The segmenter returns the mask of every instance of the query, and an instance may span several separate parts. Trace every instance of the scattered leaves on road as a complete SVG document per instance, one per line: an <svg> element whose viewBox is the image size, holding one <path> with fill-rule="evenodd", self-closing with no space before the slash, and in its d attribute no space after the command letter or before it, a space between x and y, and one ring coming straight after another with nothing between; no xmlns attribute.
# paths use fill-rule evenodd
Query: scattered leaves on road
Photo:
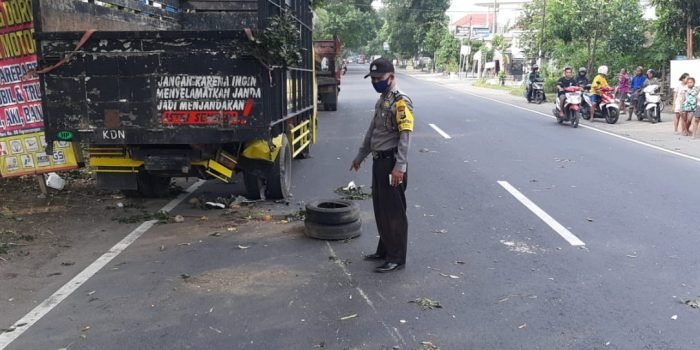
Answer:
<svg viewBox="0 0 700 350"><path fill-rule="evenodd" d="M340 264L347 265L351 264L351 261L348 259L340 259L339 257L335 256L329 256L328 258L329 260Z"/></svg>
<svg viewBox="0 0 700 350"><path fill-rule="evenodd" d="M430 299L426 298L419 298L408 302L410 303L414 303L422 307L423 310L428 310L433 309L440 308L444 307L438 301L434 301Z"/></svg>
<svg viewBox="0 0 700 350"><path fill-rule="evenodd" d="M700 297L699 297L695 299L685 300L683 303L691 308L700 309Z"/></svg>
<svg viewBox="0 0 700 350"><path fill-rule="evenodd" d="M433 343L429 341L422 341L419 343L423 346L423 350L439 350L440 348L436 345Z"/></svg>
<svg viewBox="0 0 700 350"><path fill-rule="evenodd" d="M250 248L251 246L238 245L237 248L242 250Z"/></svg>
<svg viewBox="0 0 700 350"><path fill-rule="evenodd" d="M123 224L139 223L147 221L154 220L158 221L158 223L163 224L172 222L172 217L168 213L163 211L155 212L149 212L143 211L137 214L116 216L111 219L117 222Z"/></svg>
<svg viewBox="0 0 700 350"><path fill-rule="evenodd" d="M518 329L522 329L527 327L527 324L525 323L523 324L519 326L518 325Z"/></svg>
<svg viewBox="0 0 700 350"><path fill-rule="evenodd" d="M372 194L363 190L364 186L359 186L355 187L350 187L352 188L344 187L340 187L334 191L339 195L346 200L364 200L372 198Z"/></svg>
<svg viewBox="0 0 700 350"><path fill-rule="evenodd" d="M192 277L190 276L192 275L185 273L184 273L180 275L182 279L186 280Z"/></svg>

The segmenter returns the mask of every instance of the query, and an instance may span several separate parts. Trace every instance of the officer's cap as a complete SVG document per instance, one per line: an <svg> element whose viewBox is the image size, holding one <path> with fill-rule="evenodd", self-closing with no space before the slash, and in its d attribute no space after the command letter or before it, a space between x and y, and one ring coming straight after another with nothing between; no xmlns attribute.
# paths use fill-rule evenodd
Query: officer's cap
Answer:
<svg viewBox="0 0 700 350"><path fill-rule="evenodd" d="M382 58L378 58L373 61L370 65L370 72L363 78L372 77L381 77L388 73L394 73L395 71L393 64L389 60Z"/></svg>

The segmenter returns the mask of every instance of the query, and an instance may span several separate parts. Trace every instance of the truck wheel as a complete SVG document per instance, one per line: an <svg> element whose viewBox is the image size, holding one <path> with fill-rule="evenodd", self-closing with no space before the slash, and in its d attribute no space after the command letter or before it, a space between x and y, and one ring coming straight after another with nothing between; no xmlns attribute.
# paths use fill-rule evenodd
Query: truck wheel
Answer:
<svg viewBox="0 0 700 350"><path fill-rule="evenodd" d="M171 177L166 177L156 176L148 173L144 171L140 171L137 176L138 193L144 197L153 198L160 198L165 197L169 195L169 189L171 181Z"/></svg>
<svg viewBox="0 0 700 350"><path fill-rule="evenodd" d="M356 202L347 200L315 200L306 204L306 220L323 225L342 225L354 222L360 219L360 210L359 206Z"/></svg>
<svg viewBox="0 0 700 350"><path fill-rule="evenodd" d="M326 240L341 240L354 238L361 235L362 222L359 220L346 224L340 225L323 225L306 220L305 223L305 232L306 236L317 239Z"/></svg>
<svg viewBox="0 0 700 350"><path fill-rule="evenodd" d="M264 187L263 184L262 179L257 176L244 172L244 182L246 190L246 195L247 199L253 200L257 200L261 198L261 191Z"/></svg>
<svg viewBox="0 0 700 350"><path fill-rule="evenodd" d="M273 169L269 175L266 182L267 188L266 195L273 199L285 199L289 197L291 191L292 173L292 159L291 148L289 144L287 136L283 134L281 149L275 161Z"/></svg>

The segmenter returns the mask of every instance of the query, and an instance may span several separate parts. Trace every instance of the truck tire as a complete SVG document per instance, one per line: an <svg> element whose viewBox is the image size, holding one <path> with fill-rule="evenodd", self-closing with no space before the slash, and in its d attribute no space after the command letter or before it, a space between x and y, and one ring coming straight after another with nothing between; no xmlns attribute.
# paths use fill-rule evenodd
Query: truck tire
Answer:
<svg viewBox="0 0 700 350"><path fill-rule="evenodd" d="M172 179L171 177L163 177L150 174L144 171L140 171L137 176L138 193L144 197L151 198L160 198L167 197L170 192L169 190Z"/></svg>
<svg viewBox="0 0 700 350"><path fill-rule="evenodd" d="M362 222L359 220L346 224L340 225L324 225L305 220L305 234L309 237L322 240L342 240L355 238L361 235Z"/></svg>
<svg viewBox="0 0 700 350"><path fill-rule="evenodd" d="M287 135L283 135L282 140L281 148L277 157L274 162L274 166L267 178L266 185L266 195L272 199L287 199L290 195L291 191L292 173L292 157L291 148L289 144Z"/></svg>
<svg viewBox="0 0 700 350"><path fill-rule="evenodd" d="M356 202L347 200L315 200L306 204L306 220L323 225L342 225L351 223L360 220L360 209Z"/></svg>

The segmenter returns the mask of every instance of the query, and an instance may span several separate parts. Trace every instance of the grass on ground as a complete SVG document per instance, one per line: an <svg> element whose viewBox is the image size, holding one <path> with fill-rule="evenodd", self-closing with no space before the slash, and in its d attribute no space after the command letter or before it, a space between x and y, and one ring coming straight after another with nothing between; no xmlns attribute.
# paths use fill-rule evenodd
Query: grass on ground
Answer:
<svg viewBox="0 0 700 350"><path fill-rule="evenodd" d="M522 87L504 86L489 83L484 80L479 80L475 82L474 82L473 86L477 87L493 89L498 90L506 91L513 95L522 95L523 93L523 88Z"/></svg>

